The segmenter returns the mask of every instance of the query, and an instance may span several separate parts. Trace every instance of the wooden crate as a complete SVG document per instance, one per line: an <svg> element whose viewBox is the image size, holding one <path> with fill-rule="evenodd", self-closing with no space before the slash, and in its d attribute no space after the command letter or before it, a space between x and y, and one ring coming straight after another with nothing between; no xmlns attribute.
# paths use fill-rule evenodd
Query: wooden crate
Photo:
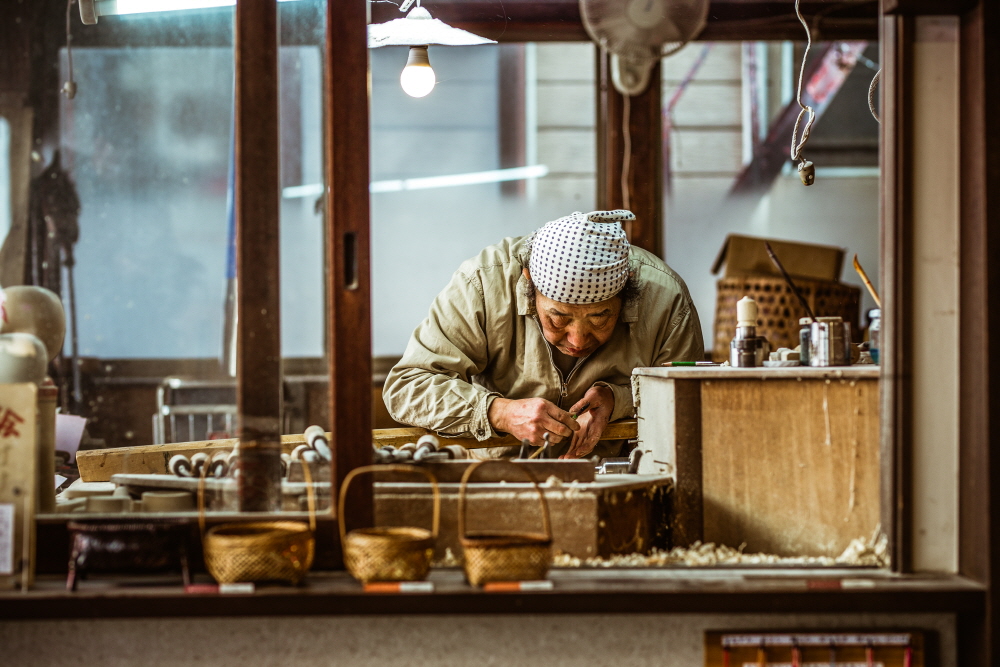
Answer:
<svg viewBox="0 0 1000 667"><path fill-rule="evenodd" d="M638 381L639 446L644 452L639 472L672 474L676 484L673 520L674 545L685 545L699 540L783 556L839 556L854 538L867 538L874 533L880 519L879 394L878 366L840 368L799 368L761 369L707 368L642 368L635 371Z"/></svg>
<svg viewBox="0 0 1000 667"><path fill-rule="evenodd" d="M745 296L753 297L758 305L757 334L767 338L773 350L782 347L794 348L799 344L800 318L807 315L797 298L781 278L762 276L750 277L721 278L717 283L717 299L714 326L713 360L721 362L729 359L731 342L736 332L736 303ZM852 339L859 338L860 288L832 281L796 279L797 285L816 316L840 316L852 326Z"/></svg>

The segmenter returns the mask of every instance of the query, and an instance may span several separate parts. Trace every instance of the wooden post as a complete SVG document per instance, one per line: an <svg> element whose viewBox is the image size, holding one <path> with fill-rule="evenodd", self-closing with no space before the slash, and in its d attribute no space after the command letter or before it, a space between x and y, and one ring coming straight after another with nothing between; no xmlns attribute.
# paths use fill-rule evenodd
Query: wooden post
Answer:
<svg viewBox="0 0 1000 667"><path fill-rule="evenodd" d="M237 393L240 445L240 509L244 511L276 511L280 509L281 350L280 346L279 199L278 54L277 11L276 0L239 0L236 7L235 34L235 191L237 272L238 276Z"/></svg>
<svg viewBox="0 0 1000 667"><path fill-rule="evenodd" d="M908 514L911 506L912 484L910 445L912 391L908 369L911 365L912 335L908 323L912 318L912 241L910 237L912 165L912 99L913 17L886 16L883 21L880 61L883 65L881 126L882 218L882 348L881 352L882 392L881 426L882 434L882 522L888 532L893 569L905 572L911 569L912 522Z"/></svg>
<svg viewBox="0 0 1000 667"><path fill-rule="evenodd" d="M632 223L625 223L625 229L631 243L658 256L663 256L663 197L661 67L658 62L651 72L649 85L645 91L629 100L629 127L631 155L628 167L629 202L627 206L638 218ZM612 81L610 55L598 48L597 60L597 209L611 209L625 207L622 189L625 143L623 127L624 97L614 88Z"/></svg>
<svg viewBox="0 0 1000 667"><path fill-rule="evenodd" d="M1000 607L995 589L999 572L1000 496L996 482L1000 477L1000 460L995 444L1000 441L1000 381L1000 355L991 354L992 334L1000 325L1000 311L995 304L1000 285L1000 272L995 258L1000 248L1000 143L991 121L1000 102L1000 54L993 44L1000 25L1000 10L995 3L983 2L962 17L961 34L960 129L962 164L961 195L961 300L958 306L960 315L961 383L959 422L959 573L990 587L984 612L957 618L959 665L993 665L998 652L996 637L1000 637Z"/></svg>
<svg viewBox="0 0 1000 667"><path fill-rule="evenodd" d="M334 484L336 489L350 470L370 463L372 458L371 435L371 344L369 170L369 132L367 83L366 4L363 0L328 0L325 60L325 135L327 315L327 347L329 370L329 426L335 451ZM372 494L370 484L352 484L347 504L354 525L372 525Z"/></svg>

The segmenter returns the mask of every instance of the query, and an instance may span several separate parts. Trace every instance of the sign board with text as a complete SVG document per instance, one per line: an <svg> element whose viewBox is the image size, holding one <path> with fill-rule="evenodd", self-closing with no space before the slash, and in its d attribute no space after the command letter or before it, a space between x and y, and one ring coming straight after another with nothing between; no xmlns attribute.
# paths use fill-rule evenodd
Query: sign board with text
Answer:
<svg viewBox="0 0 1000 667"><path fill-rule="evenodd" d="M20 384L0 384L0 589L29 588L34 580L35 519L37 414L37 388L33 383Z"/></svg>

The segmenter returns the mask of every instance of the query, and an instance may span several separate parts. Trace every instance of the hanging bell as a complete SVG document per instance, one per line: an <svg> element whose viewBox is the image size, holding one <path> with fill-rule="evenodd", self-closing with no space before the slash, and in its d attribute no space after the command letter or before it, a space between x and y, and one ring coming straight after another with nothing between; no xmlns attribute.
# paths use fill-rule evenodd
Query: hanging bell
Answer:
<svg viewBox="0 0 1000 667"><path fill-rule="evenodd" d="M815 166L811 161L803 160L798 164L798 170L801 182L806 186L809 186L813 184L815 180Z"/></svg>

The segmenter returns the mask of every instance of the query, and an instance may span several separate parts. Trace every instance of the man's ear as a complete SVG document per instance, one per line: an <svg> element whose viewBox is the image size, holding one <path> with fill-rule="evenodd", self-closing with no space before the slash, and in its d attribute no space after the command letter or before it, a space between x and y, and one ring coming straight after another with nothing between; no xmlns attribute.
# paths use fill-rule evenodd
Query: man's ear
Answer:
<svg viewBox="0 0 1000 667"><path fill-rule="evenodd" d="M530 281L531 280L530 275L528 268L522 268L522 274L526 279Z"/></svg>

